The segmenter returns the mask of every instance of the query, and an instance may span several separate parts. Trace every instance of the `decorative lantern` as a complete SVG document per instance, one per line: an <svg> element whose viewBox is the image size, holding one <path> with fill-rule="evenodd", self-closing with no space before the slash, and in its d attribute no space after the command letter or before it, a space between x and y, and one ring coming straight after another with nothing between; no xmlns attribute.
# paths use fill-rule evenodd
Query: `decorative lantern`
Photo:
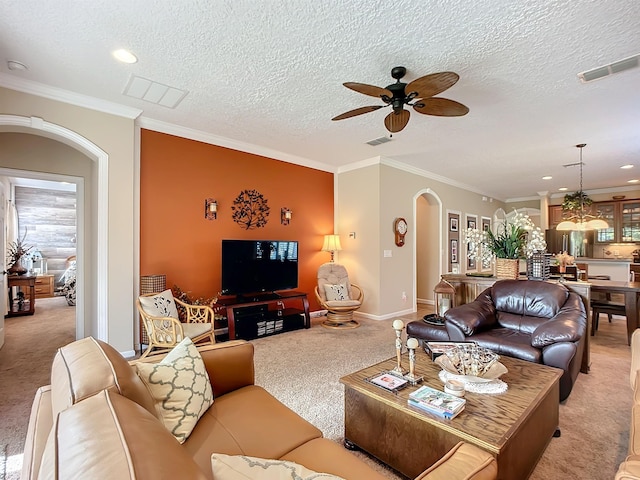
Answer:
<svg viewBox="0 0 640 480"><path fill-rule="evenodd" d="M441 277L441 281L434 287L434 307L436 310L436 315L442 318L447 310L455 306L455 287Z"/></svg>
<svg viewBox="0 0 640 480"><path fill-rule="evenodd" d="M527 258L527 278L530 280L548 280L550 277L550 264L551 254L544 252L536 252Z"/></svg>

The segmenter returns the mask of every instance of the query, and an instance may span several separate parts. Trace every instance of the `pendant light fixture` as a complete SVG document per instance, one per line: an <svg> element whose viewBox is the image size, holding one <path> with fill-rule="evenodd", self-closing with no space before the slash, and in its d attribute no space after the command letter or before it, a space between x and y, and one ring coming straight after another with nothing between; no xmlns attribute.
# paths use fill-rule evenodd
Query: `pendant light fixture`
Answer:
<svg viewBox="0 0 640 480"><path fill-rule="evenodd" d="M584 199L585 195L583 189L583 168L582 151L586 144L579 144L575 146L580 149L580 160L578 164L580 168L580 184L579 191L575 193L580 197L580 207L578 213L571 216L568 219L561 222L556 226L556 230L567 231L576 231L597 230L609 228L608 223L604 220L593 215L585 213L584 208Z"/></svg>

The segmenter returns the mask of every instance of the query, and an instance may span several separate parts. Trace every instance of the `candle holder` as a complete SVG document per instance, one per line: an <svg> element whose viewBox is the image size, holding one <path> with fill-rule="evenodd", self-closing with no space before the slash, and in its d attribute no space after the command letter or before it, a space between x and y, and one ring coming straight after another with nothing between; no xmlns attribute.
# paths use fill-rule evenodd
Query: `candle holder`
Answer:
<svg viewBox="0 0 640 480"><path fill-rule="evenodd" d="M418 340L414 338L409 338L406 344L409 354L409 373L403 376L407 380L408 380L411 385L415 385L423 381L423 376L415 376L415 366L416 350L419 345Z"/></svg>
<svg viewBox="0 0 640 480"><path fill-rule="evenodd" d="M404 328L404 322L399 319L395 319L392 325L395 331L396 337L396 343L395 341L396 351L397 365L392 370L392 372L401 375L399 376L404 376L407 371L402 369L401 361L402 341L401 337L402 331Z"/></svg>

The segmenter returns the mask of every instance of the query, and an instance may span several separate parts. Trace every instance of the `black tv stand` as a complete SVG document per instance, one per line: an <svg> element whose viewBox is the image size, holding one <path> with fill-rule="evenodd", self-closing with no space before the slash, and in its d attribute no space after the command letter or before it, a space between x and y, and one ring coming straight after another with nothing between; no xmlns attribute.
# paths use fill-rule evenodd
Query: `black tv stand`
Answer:
<svg viewBox="0 0 640 480"><path fill-rule="evenodd" d="M235 298L237 303L242 303L259 302L269 300L278 300L281 298L279 294L275 292L269 292L271 293L264 292L260 292L262 293L239 295Z"/></svg>
<svg viewBox="0 0 640 480"><path fill-rule="evenodd" d="M303 328L310 328L310 319L308 299L306 293L297 291L286 291L275 293L261 293L218 300L225 307L227 316L229 340L238 339L249 340L253 339ZM290 305L300 301L302 308Z"/></svg>

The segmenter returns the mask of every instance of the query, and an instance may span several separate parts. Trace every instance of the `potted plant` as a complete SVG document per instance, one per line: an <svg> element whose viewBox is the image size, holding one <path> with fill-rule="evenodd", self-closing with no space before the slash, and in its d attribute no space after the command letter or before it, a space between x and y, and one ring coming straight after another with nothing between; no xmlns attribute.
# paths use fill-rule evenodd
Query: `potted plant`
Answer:
<svg viewBox="0 0 640 480"><path fill-rule="evenodd" d="M470 228L465 232L464 241L469 245L468 252L468 258L481 258L484 263L496 257L496 277L501 278L517 278L519 274L519 259L528 257L536 252L546 250L546 243L541 229L535 226L528 215L516 212L512 220L505 219L497 225L494 232L490 230L484 231Z"/></svg>
<svg viewBox="0 0 640 480"><path fill-rule="evenodd" d="M22 265L22 258L27 255L34 246L29 246L24 243L24 237L14 242L9 242L7 249L7 263L11 265L6 272L10 275L23 275L27 272L27 268Z"/></svg>

